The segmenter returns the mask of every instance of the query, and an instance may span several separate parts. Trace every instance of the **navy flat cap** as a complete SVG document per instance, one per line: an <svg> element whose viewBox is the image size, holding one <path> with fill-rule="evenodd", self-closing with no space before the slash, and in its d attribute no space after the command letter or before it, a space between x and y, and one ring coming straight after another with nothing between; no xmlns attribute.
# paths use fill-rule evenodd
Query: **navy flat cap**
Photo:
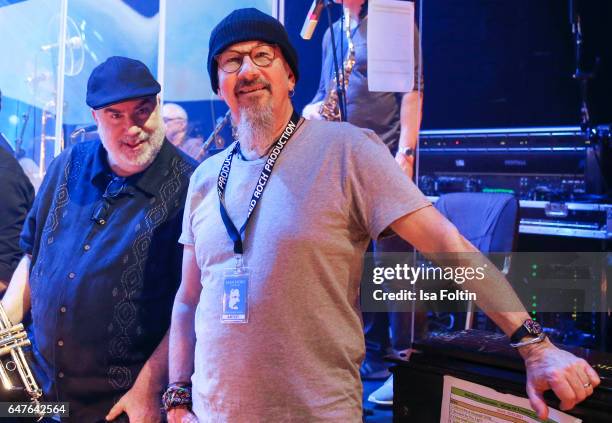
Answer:
<svg viewBox="0 0 612 423"><path fill-rule="evenodd" d="M143 63L137 60L119 56L113 56L94 68L89 78L87 86L86 103L93 109L100 109L121 102L134 99L157 95L160 91L161 87L149 70Z"/></svg>

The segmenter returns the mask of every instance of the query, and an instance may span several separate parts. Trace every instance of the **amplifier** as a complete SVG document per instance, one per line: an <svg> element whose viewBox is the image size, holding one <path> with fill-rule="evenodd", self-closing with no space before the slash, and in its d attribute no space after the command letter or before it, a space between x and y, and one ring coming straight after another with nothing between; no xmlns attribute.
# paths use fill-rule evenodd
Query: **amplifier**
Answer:
<svg viewBox="0 0 612 423"><path fill-rule="evenodd" d="M520 221L519 232L529 234L563 236L608 240L612 238L612 204L584 203L557 203L538 201L520 200Z"/></svg>
<svg viewBox="0 0 612 423"><path fill-rule="evenodd" d="M540 201L519 200L520 208L519 214L520 220L519 233L526 234L544 235L608 240L612 239L612 204L570 203L559 203ZM439 197L435 196L427 196L430 202L435 203Z"/></svg>
<svg viewBox="0 0 612 423"><path fill-rule="evenodd" d="M419 150L419 186L426 195L438 195L450 192L507 192L516 194L521 200L550 201L581 201L601 191L600 158L594 145L594 141L577 127L558 127L554 128L525 128L469 130L435 130L421 132Z"/></svg>
<svg viewBox="0 0 612 423"><path fill-rule="evenodd" d="M519 198L521 207L520 214L521 220L519 229L521 233L589 238L606 240L612 238L612 206L605 195L601 195L606 183L602 172L604 156L594 139L609 138L609 131L598 133L597 137L588 136L578 127L550 127L542 128L487 129L481 130L440 130L422 131L420 137L418 187L434 202L439 195L455 192L490 192L511 193Z"/></svg>

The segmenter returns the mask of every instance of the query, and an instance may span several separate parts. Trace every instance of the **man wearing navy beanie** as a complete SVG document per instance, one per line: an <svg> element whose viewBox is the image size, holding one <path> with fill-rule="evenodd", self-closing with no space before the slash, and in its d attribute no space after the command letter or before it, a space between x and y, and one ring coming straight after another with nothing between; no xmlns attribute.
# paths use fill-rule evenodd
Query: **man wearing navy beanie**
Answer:
<svg viewBox="0 0 612 423"><path fill-rule="evenodd" d="M237 9L224 19L214 28L209 41L209 49L207 61L207 67L211 80L212 89L216 94L219 88L219 83L217 74L218 64L215 58L228 47L239 42L257 40L277 45L281 51L284 58L297 80L299 79L298 60L297 54L289 39L287 32L281 24L274 18L254 8Z"/></svg>
<svg viewBox="0 0 612 423"><path fill-rule="evenodd" d="M196 164L165 140L158 96L161 88L147 67L140 61L124 57L110 57L93 70L88 81L86 101L97 124L100 140L80 143L64 151L51 164L25 223L20 244L25 254L2 301L13 323L19 323L27 312L31 310L35 376L43 391L42 400L69 402L70 422L120 421L160 422L160 396L167 382L167 338L172 302L180 279L181 251L177 246L188 180Z"/></svg>
<svg viewBox="0 0 612 423"><path fill-rule="evenodd" d="M237 140L225 152L205 160L191 178L180 241L184 245L182 281L174 302L170 334L169 383L163 401L170 422L362 422L362 389L358 371L365 352L360 309L360 284L364 254L370 241L393 231L423 252L478 252L433 206L397 165L387 148L374 133L343 122L307 121L297 115L290 100L298 78L297 56L280 22L253 8L233 11L212 30L207 63L213 90L229 105ZM528 374L528 390L539 396L560 373L573 384L585 377L580 386L590 390L600 382L593 370L571 354L558 350L543 337L520 336ZM510 336L530 318L501 274L493 267L481 285L470 287L489 310L517 310L513 313L498 312L491 317ZM565 405L572 405L590 392L580 397L561 395Z"/></svg>

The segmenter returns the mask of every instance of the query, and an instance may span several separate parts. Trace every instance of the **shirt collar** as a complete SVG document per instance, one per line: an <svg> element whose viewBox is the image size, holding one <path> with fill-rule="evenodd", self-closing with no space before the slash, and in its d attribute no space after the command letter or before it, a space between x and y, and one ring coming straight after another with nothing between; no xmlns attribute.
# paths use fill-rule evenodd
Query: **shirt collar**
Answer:
<svg viewBox="0 0 612 423"><path fill-rule="evenodd" d="M96 185L104 187L107 182L108 184L109 176L113 174L113 173L108 163L106 152L100 140L98 144L95 154L93 156L93 161L91 169L91 182Z"/></svg>
<svg viewBox="0 0 612 423"><path fill-rule="evenodd" d="M161 185L168 177L170 173L170 166L172 158L176 156L174 153L177 149L165 138L162 146L152 164L142 172L129 177L128 181L143 191L152 196L157 194Z"/></svg>

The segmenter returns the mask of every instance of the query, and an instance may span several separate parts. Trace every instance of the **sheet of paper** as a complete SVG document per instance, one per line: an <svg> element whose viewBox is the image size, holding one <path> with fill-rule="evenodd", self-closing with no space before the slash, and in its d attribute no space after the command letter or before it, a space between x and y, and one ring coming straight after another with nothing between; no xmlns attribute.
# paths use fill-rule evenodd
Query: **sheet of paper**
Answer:
<svg viewBox="0 0 612 423"><path fill-rule="evenodd" d="M368 4L367 53L368 79L369 91L396 92L407 92L412 91L414 84L414 3L397 0L371 0Z"/></svg>
<svg viewBox="0 0 612 423"><path fill-rule="evenodd" d="M443 394L440 423L457 423L480 422L503 423L536 423L541 422L530 406L528 399L509 394L502 394L488 387L470 382L450 376L444 376ZM549 416L545 423L579 423L583 421L553 408L550 408Z"/></svg>

